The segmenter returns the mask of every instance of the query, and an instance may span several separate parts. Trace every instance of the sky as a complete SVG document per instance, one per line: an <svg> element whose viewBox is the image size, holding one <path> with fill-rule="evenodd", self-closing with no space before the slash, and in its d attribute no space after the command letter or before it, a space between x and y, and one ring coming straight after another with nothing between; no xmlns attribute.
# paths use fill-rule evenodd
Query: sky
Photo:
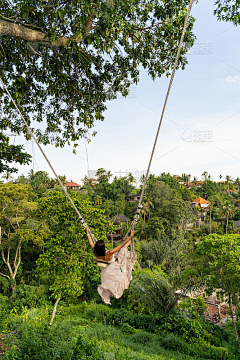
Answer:
<svg viewBox="0 0 240 360"><path fill-rule="evenodd" d="M151 168L151 172L157 175L163 172L179 175L186 173L197 177L200 181L202 172L207 171L215 181L219 181L219 175L225 176L230 174L233 178L240 177L240 99L239 95L240 85L240 27L234 27L231 23L219 22L213 14L214 0L200 0L198 4L193 5L192 14L196 20L193 31L197 38L195 45L188 53L188 64L184 71L180 70L176 72ZM146 171L148 164L169 83L169 79L164 76L154 81L141 69L139 85L132 87L128 97L108 102L104 122L97 122L94 129L98 134L87 144L81 139L75 156L70 146L63 149L48 145L43 147L58 175L66 175L67 179L80 183L89 170L92 177L98 168L109 169L114 176L124 176L130 172L138 179ZM42 170L46 171L52 176L51 170L36 145L20 136L11 139L16 144L23 144L26 151L33 156L33 162L28 166L18 166L19 170L18 175L22 174L26 175L32 169L36 171Z"/></svg>

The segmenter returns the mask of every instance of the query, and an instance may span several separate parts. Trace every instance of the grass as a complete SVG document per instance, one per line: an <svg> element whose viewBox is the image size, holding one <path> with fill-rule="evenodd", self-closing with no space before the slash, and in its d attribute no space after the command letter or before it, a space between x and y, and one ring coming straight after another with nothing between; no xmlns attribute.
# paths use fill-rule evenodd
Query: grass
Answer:
<svg viewBox="0 0 240 360"><path fill-rule="evenodd" d="M112 308L102 305L81 303L80 305L66 307L60 306L56 317L52 326L48 326L50 317L51 309L39 309L25 310L19 314L12 312L8 318L3 323L3 327L0 332L11 334L7 341L6 346L11 348L5 352L3 359L12 360L47 360L51 359L76 360L83 360L87 359L98 360L189 360L197 359L199 360L222 359L234 359L234 357L221 357L221 352L217 353L216 358L209 349L209 357L206 348L202 353L200 346L186 343L182 338L172 334L163 335L151 333L140 329L136 329L128 324L123 324L120 328L112 325L107 325L106 320L107 315L113 312ZM82 337L82 342L79 347L81 354L85 345L86 350L86 355L79 355L77 348L77 341ZM100 355L94 355L98 350Z"/></svg>

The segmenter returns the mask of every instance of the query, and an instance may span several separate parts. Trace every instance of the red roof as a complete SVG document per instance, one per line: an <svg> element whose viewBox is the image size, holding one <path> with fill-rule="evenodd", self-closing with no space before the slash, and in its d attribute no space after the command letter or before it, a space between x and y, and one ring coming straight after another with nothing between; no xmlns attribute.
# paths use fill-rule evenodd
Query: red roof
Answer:
<svg viewBox="0 0 240 360"><path fill-rule="evenodd" d="M98 181L96 179L92 178L88 179L92 181Z"/></svg>
<svg viewBox="0 0 240 360"><path fill-rule="evenodd" d="M74 182L70 182L66 184L66 187L80 187L82 186Z"/></svg>
<svg viewBox="0 0 240 360"><path fill-rule="evenodd" d="M198 198L194 201L193 202L193 203L197 203L204 204L210 203L210 202L200 197Z"/></svg>

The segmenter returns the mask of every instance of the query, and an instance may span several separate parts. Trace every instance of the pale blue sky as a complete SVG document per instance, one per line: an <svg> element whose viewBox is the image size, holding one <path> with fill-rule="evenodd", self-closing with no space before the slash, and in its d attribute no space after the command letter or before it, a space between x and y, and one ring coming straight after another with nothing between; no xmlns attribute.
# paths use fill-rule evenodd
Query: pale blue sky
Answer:
<svg viewBox="0 0 240 360"><path fill-rule="evenodd" d="M167 172L180 175L184 172L200 178L205 170L209 172L214 180L219 181L219 174L230 175L235 178L240 175L240 100L239 96L240 86L240 28L233 27L231 23L218 22L213 15L213 0L200 0L193 8L192 13L196 19L194 30L197 40L195 46L188 55L189 64L184 71L178 71L175 76L160 135L152 165L151 171L156 174ZM153 82L145 71L141 71L141 82L133 88L128 99L118 99L108 103L108 109L105 114L105 122L96 122L95 130L97 134L87 146L89 159L89 170L95 170L101 167L111 171L115 176L118 171L135 173L146 170L168 86L169 79L163 77ZM84 140L80 140L76 155L72 154L71 148L61 149L50 146L44 147L58 174L66 174L68 178L78 182L87 174L87 164ZM36 146L20 137L15 139L15 143L24 144L26 149L30 154L34 154L34 164L27 166L19 166L19 174L28 173L30 169L47 171L52 175L48 166Z"/></svg>

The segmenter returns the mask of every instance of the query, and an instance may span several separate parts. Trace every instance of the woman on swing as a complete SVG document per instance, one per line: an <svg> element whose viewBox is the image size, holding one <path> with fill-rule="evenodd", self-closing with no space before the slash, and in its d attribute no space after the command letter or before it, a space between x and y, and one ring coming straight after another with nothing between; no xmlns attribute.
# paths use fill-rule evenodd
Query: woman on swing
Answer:
<svg viewBox="0 0 240 360"><path fill-rule="evenodd" d="M98 292L102 299L105 304L110 304L110 297L113 296L118 300L122 295L124 290L128 288L129 284L132 279L132 274L133 264L131 258L131 252L126 249L131 244L131 240L134 235L133 229L129 238L115 248L108 251L106 248L104 240L98 240L94 246L90 235L87 229L87 234L90 245L96 258L99 260L107 261L107 267L102 268L101 275L101 284L98 288ZM115 257L117 254L117 262Z"/></svg>

